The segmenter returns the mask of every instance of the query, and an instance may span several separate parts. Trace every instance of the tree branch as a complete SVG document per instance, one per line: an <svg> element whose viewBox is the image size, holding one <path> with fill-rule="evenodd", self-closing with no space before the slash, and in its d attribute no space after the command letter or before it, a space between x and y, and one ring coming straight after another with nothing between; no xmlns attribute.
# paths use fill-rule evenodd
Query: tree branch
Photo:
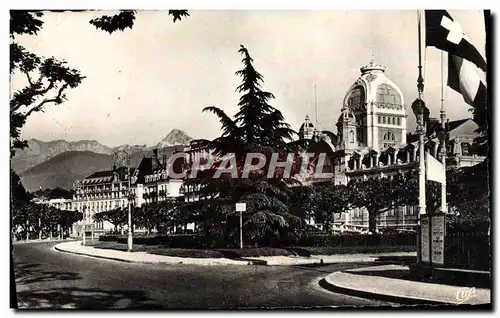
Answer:
<svg viewBox="0 0 500 318"><path fill-rule="evenodd" d="M48 103L53 102L57 103L61 98L63 91L70 85L67 83L60 88L56 97L51 99L45 99L39 104L28 111L24 116L25 120L31 113L41 110L44 104ZM53 84L53 82L50 83Z"/></svg>
<svg viewBox="0 0 500 318"><path fill-rule="evenodd" d="M29 72L22 72L25 73L29 80L31 88L29 92L25 94L27 94L28 95L26 99L29 100L35 97L36 96L40 96L45 94L51 90L54 86L55 84L55 80L49 82L49 84L45 89L39 90L33 88L40 84L42 80L42 76L38 79L36 83L33 84L28 73ZM16 103L12 105L11 105L10 109L11 113L16 111L20 109L23 106L28 106L30 105L21 102L20 103ZM18 91L20 95L24 93Z"/></svg>

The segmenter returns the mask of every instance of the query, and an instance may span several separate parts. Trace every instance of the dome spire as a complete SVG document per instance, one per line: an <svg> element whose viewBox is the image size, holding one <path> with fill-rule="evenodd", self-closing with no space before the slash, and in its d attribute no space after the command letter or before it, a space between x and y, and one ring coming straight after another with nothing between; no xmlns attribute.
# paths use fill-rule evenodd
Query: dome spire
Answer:
<svg viewBox="0 0 500 318"><path fill-rule="evenodd" d="M384 65L378 64L375 63L375 54L372 50L371 59L368 65L362 66L360 69L361 73L364 74L370 72L385 72L386 68Z"/></svg>

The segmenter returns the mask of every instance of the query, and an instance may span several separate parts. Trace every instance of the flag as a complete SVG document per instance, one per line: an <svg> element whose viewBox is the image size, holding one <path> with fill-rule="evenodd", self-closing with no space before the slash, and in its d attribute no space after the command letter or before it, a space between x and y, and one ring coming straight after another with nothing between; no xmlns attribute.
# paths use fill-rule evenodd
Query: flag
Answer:
<svg viewBox="0 0 500 318"><path fill-rule="evenodd" d="M441 183L445 183L446 177L445 170L443 164L440 162L429 153L427 151L425 160L426 168L426 172L427 180L431 181L435 181Z"/></svg>
<svg viewBox="0 0 500 318"><path fill-rule="evenodd" d="M448 59L448 78L447 85L452 89L461 94L465 102L477 109L486 109L487 97L487 91L486 86L481 79L475 68L474 64L467 60L455 55L449 54Z"/></svg>
<svg viewBox="0 0 500 318"><path fill-rule="evenodd" d="M486 62L459 25L445 10L426 10L425 14L426 36L426 46L433 46L441 50L448 52L448 78L447 85L452 89L461 94L465 102L475 108L482 110L486 109L487 95L486 85L481 78L478 72L478 68L483 71L486 71Z"/></svg>
<svg viewBox="0 0 500 318"><path fill-rule="evenodd" d="M486 63L484 59L456 21L452 18L448 12L444 10L425 10L425 24L426 30L425 34L426 40L426 46L432 46L469 61L486 73Z"/></svg>

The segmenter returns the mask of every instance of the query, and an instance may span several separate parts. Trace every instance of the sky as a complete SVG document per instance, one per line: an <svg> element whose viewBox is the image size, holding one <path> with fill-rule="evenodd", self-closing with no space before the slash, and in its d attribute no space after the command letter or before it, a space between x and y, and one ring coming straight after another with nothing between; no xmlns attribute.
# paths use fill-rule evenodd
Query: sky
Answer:
<svg viewBox="0 0 500 318"><path fill-rule="evenodd" d="M264 77L263 89L272 92L276 98L270 103L282 112L287 122L297 131L307 113L314 120L318 117L318 127L336 132L335 126L345 94L360 74L359 67L368 64L373 54L376 62L386 66L386 73L400 88L408 105L417 97L416 87L418 55L416 11L342 11L338 10L306 11L190 11L190 17L174 24L166 11L139 11L133 29L111 34L96 29L87 21L101 15L115 12L46 13L43 18L44 26L37 36L16 37L17 41L34 53L63 60L86 76L81 85L67 92L68 99L64 104L48 106L45 112L31 115L22 131L23 138L35 138L46 141L64 139L69 141L94 140L111 147L123 144L156 144L173 128L181 129L194 138L214 138L219 135L220 127L216 115L201 112L204 107L214 105L233 115L237 110L239 95L235 90L242 80L234 73L242 67L239 46L244 45L254 59L254 66ZM424 99L433 117L439 117L440 101L440 51L434 48L426 48ZM483 56L485 40L483 14L481 10L448 10ZM447 88L445 92L447 115L452 120L471 117L468 106L459 94ZM22 76L15 74L11 79L11 92L24 86L26 82ZM409 130L414 131L414 115L408 106ZM317 117L315 113L315 84L317 100Z"/></svg>

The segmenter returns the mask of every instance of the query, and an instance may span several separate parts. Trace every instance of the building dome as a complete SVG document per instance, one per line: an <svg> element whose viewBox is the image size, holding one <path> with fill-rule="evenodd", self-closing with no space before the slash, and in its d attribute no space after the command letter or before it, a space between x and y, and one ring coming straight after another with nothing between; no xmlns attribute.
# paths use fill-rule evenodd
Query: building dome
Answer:
<svg viewBox="0 0 500 318"><path fill-rule="evenodd" d="M384 65L379 64L375 64L373 57L369 64L366 65L361 67L360 70L362 74L368 73L379 72L385 72L386 68Z"/></svg>
<svg viewBox="0 0 500 318"><path fill-rule="evenodd" d="M299 137L302 139L310 139L313 137L315 130L315 128L308 115L306 115L305 119L301 126L300 125L299 133Z"/></svg>
<svg viewBox="0 0 500 318"><path fill-rule="evenodd" d="M374 102L379 104L403 107L404 103L404 100L402 92L398 86L386 75L386 67L383 65L375 63L373 58L370 63L360 68L361 75L358 78L351 86L344 98L343 107L348 107L354 110L357 109L362 109L370 102Z"/></svg>
<svg viewBox="0 0 500 318"><path fill-rule="evenodd" d="M393 145L397 145L406 142L406 113L403 94L399 87L388 76L384 65L376 63L373 58L370 62L360 68L360 74L346 93L341 108L341 113L337 122L338 132L341 142L349 144L350 150L366 147L378 151ZM395 136L393 140L386 141L382 138L386 135Z"/></svg>

